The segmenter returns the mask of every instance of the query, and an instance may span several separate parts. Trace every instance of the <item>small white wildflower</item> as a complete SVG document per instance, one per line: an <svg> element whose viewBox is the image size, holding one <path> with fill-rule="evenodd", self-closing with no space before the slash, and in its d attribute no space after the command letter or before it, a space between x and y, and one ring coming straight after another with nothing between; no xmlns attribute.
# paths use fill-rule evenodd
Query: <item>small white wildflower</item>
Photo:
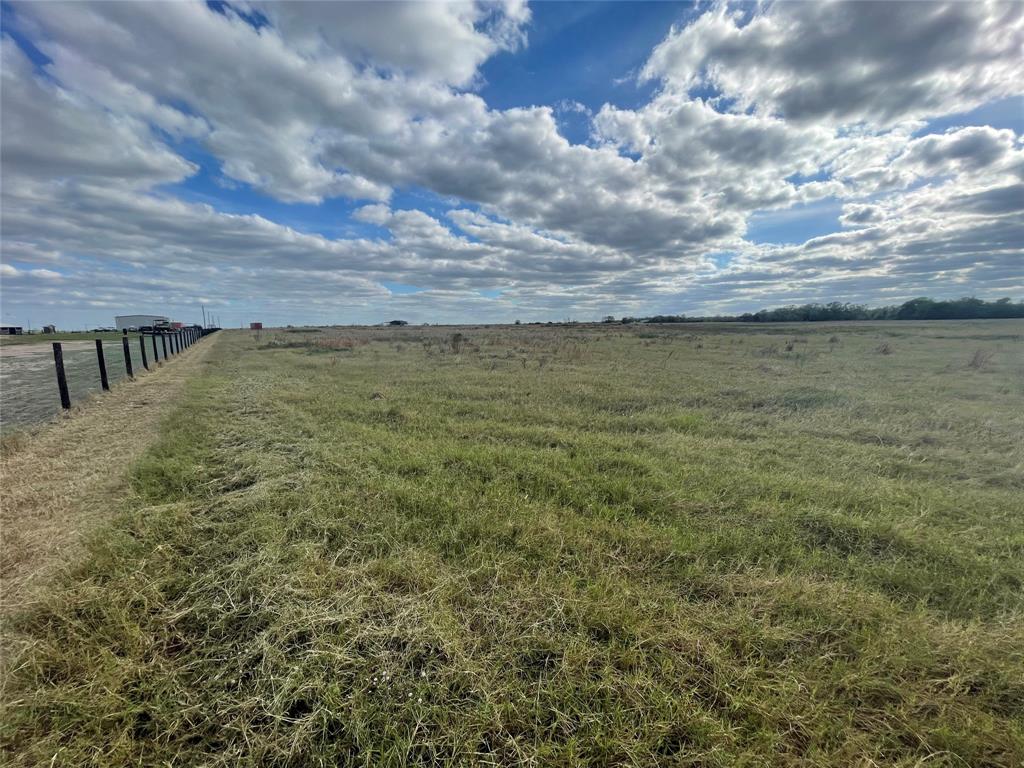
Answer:
<svg viewBox="0 0 1024 768"><path fill-rule="evenodd" d="M423 700L422 697L419 697L418 699L418 703L422 704Z"/></svg>

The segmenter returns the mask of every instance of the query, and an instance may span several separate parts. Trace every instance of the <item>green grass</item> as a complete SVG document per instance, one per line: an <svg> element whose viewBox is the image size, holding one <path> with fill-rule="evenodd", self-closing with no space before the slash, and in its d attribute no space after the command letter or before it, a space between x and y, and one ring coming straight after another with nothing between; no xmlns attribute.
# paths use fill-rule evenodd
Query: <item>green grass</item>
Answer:
<svg viewBox="0 0 1024 768"><path fill-rule="evenodd" d="M0 346L7 345L38 344L59 341L92 341L98 338L105 341L118 340L123 336L122 332L91 332L83 331L81 332L37 333L17 335L0 335ZM131 331L128 337L134 340L139 334Z"/></svg>
<svg viewBox="0 0 1024 768"><path fill-rule="evenodd" d="M11 662L0 742L11 765L358 765L1015 766L1024 764L1024 448L1024 322L953 322L777 326L707 326L457 329L466 338L455 355L447 329L227 332L153 450L132 469L138 498L92 539L86 560L53 587L44 604L7 623L20 648ZM971 367L979 348L992 358Z"/></svg>

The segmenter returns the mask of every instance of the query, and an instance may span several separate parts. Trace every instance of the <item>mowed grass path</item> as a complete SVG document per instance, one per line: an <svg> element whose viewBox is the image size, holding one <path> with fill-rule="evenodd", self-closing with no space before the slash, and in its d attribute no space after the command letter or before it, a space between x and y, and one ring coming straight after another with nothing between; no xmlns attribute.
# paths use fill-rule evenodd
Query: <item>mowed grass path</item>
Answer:
<svg viewBox="0 0 1024 768"><path fill-rule="evenodd" d="M85 560L54 585L42 602L6 624L19 649L9 664L1 742L10 765L343 765L1018 766L1024 763L1024 322L960 322L776 326L352 329L224 334L208 366L134 472L136 500L92 540Z"/></svg>

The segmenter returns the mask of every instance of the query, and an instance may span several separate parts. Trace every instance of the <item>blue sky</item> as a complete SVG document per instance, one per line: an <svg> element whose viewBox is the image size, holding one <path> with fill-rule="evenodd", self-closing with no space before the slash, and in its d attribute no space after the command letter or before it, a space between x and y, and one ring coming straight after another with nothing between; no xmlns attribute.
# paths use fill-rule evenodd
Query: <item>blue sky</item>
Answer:
<svg viewBox="0 0 1024 768"><path fill-rule="evenodd" d="M870 4L521 3L313 3L3 4L3 222L0 309L5 323L107 324L121 312L160 312L191 321L205 304L232 325L260 319L269 324L377 322L399 317L415 322L499 322L648 314L741 312L793 302L842 300L878 304L919 296L1021 296L1024 96L1020 46L1024 41L1022 6L931 2Z"/></svg>

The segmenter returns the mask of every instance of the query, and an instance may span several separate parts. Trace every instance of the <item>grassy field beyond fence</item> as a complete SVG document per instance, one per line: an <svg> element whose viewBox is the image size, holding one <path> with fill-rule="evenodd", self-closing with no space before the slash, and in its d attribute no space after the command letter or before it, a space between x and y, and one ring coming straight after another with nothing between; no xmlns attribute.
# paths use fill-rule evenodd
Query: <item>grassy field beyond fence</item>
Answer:
<svg viewBox="0 0 1024 768"><path fill-rule="evenodd" d="M79 341L92 342L96 339L100 339L106 342L119 342L123 334L123 331L101 331L97 332L83 331L70 331L54 333L37 333L14 335L0 335L0 346L9 345L40 344L47 344L56 341ZM139 334L135 332L129 332L129 338L134 342Z"/></svg>
<svg viewBox="0 0 1024 768"><path fill-rule="evenodd" d="M5 620L8 658L0 743L10 765L81 765L1020 766L1024 760L1024 321L847 324L353 329L226 332L153 448L133 466L133 496L109 501L119 516L92 537L85 560L52 585L41 602Z"/></svg>

